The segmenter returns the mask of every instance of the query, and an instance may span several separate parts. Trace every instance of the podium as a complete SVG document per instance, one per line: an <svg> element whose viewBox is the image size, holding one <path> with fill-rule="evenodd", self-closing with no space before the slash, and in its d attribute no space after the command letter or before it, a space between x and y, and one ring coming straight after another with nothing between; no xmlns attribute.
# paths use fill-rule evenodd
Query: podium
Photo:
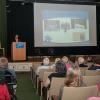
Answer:
<svg viewBox="0 0 100 100"><path fill-rule="evenodd" d="M11 57L13 61L15 61L26 60L26 42L12 42L11 47Z"/></svg>

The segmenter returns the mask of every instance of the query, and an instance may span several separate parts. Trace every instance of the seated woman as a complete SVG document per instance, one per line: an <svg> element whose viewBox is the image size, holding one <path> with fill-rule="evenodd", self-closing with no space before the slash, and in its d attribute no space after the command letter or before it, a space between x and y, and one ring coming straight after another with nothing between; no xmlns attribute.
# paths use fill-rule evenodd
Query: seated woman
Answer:
<svg viewBox="0 0 100 100"><path fill-rule="evenodd" d="M65 83L63 87L62 85L58 98L58 100L61 100L63 89L64 86L71 87L75 87L86 86L83 84L83 80L80 72L78 68L77 70L77 67L73 66L75 67L71 68L67 71L66 78L64 83Z"/></svg>
<svg viewBox="0 0 100 100"><path fill-rule="evenodd" d="M48 87L50 84L52 78L55 77L65 77L66 75L66 70L67 72L66 67L66 66L64 62L60 60L60 61L57 62L55 68L55 73L51 73L48 77L48 78L44 83L44 87Z"/></svg>
<svg viewBox="0 0 100 100"><path fill-rule="evenodd" d="M78 57L77 61L76 62L76 66L83 67L88 67L85 63L85 59L82 57Z"/></svg>
<svg viewBox="0 0 100 100"><path fill-rule="evenodd" d="M67 72L65 83L65 86L69 87L73 86L74 87L78 87L83 85L82 81L82 77L81 74L80 69L76 68L78 67L72 67L74 68L70 68Z"/></svg>
<svg viewBox="0 0 100 100"><path fill-rule="evenodd" d="M44 100L46 100L47 92L48 88L50 88L50 84L53 77L61 77L59 78L67 76L66 75L66 67L65 63L61 60L57 62L55 68L55 72L50 74L47 79L44 83L44 86L42 90L43 90L43 94Z"/></svg>
<svg viewBox="0 0 100 100"><path fill-rule="evenodd" d="M46 56L43 60L43 64L42 62L41 66L38 67L36 71L36 73L38 76L40 69L49 69L50 67L50 59L47 57Z"/></svg>

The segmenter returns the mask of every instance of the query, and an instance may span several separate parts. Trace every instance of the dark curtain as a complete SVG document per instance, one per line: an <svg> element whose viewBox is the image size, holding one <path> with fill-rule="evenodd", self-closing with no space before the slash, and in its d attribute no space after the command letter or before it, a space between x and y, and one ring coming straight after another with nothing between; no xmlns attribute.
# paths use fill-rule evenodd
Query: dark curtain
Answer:
<svg viewBox="0 0 100 100"><path fill-rule="evenodd" d="M1 47L5 49L5 54L7 54L7 29L6 24L7 26L6 21L6 0L0 0L0 37Z"/></svg>

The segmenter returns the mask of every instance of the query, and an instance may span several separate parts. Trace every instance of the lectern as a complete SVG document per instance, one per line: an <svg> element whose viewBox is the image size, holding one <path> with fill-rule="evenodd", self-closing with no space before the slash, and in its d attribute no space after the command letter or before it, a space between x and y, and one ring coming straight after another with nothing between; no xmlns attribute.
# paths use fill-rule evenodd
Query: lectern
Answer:
<svg viewBox="0 0 100 100"><path fill-rule="evenodd" d="M13 61L16 61L19 60L17 61L22 60L26 60L26 42L12 42L11 49L11 56Z"/></svg>

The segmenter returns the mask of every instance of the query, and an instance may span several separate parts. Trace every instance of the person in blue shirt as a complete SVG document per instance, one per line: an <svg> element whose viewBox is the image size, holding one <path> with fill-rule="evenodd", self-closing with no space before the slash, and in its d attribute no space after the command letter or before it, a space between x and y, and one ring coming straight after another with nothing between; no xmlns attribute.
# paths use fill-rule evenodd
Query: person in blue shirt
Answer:
<svg viewBox="0 0 100 100"><path fill-rule="evenodd" d="M13 80L16 80L16 74L14 70L13 69L9 69L8 66L8 59L5 57L0 57L0 70L4 70L9 73L13 76Z"/></svg>

